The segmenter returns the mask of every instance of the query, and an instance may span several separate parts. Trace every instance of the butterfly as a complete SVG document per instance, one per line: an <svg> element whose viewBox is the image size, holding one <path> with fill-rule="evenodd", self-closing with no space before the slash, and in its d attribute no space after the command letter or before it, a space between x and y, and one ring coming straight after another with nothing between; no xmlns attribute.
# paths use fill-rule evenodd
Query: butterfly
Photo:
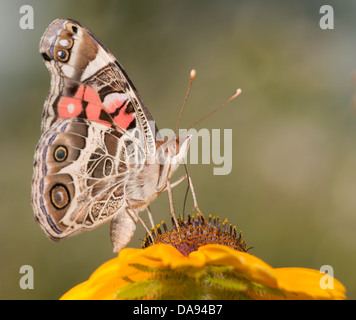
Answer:
<svg viewBox="0 0 356 320"><path fill-rule="evenodd" d="M111 53L91 31L78 22L70 19L57 19L49 25L40 42L40 53L50 73L51 79L51 88L44 105L42 116L41 137L35 151L31 201L35 219L51 240L58 241L83 231L93 229L111 220L111 239L114 251L118 252L129 243L135 230L140 211L144 210L159 194L166 190L172 175L188 152L191 136L184 137L174 136L162 142L152 116L144 104L135 87L120 64Z"/></svg>

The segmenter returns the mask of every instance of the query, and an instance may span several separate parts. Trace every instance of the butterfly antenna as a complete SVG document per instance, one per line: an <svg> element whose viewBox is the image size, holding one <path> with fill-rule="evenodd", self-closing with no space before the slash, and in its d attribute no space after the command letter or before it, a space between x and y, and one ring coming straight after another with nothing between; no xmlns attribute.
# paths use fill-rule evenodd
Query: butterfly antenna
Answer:
<svg viewBox="0 0 356 320"><path fill-rule="evenodd" d="M227 100L219 107L214 110L205 116L195 122L188 127L187 126L187 130L188 130L193 127L200 122L204 120L214 114L220 110L227 104L238 96L239 96L242 91L240 90L242 89L237 89L234 95L232 96Z"/></svg>
<svg viewBox="0 0 356 320"><path fill-rule="evenodd" d="M184 101L183 105L182 105L178 120L176 125L175 132L177 132L178 128L181 118L183 112L186 104L191 87L196 75L196 70L194 69L192 69L190 73L190 80L186 95Z"/></svg>

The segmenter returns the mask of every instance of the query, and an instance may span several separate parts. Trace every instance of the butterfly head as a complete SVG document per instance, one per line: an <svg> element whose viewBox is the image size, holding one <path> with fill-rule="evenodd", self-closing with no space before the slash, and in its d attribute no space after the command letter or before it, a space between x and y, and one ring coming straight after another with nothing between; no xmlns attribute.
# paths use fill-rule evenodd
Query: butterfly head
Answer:
<svg viewBox="0 0 356 320"><path fill-rule="evenodd" d="M169 138L165 141L159 143L158 146L156 156L156 160L159 164L164 165L170 165L172 174L178 167L179 163L184 160L188 152L192 136L193 135L189 135L184 137L177 135L178 136L173 136Z"/></svg>

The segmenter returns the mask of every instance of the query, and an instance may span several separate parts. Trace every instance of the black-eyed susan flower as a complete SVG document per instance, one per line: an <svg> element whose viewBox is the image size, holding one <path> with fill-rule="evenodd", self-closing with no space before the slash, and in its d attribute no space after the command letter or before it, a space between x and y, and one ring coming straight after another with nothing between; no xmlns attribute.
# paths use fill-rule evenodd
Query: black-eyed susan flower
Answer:
<svg viewBox="0 0 356 320"><path fill-rule="evenodd" d="M223 223L218 219L206 219L199 215L195 217L188 217L187 221L179 220L178 226L169 231L164 223L153 231L153 241L146 239L143 244L143 249L123 249L116 258L110 260L98 268L88 280L78 285L63 295L61 299L205 299L345 299L345 288L339 281L329 276L333 286L325 288L320 285L322 277L328 276L316 270L301 268L274 268L248 252L246 244L242 238L241 233L237 235L236 228L228 227L226 219Z"/></svg>

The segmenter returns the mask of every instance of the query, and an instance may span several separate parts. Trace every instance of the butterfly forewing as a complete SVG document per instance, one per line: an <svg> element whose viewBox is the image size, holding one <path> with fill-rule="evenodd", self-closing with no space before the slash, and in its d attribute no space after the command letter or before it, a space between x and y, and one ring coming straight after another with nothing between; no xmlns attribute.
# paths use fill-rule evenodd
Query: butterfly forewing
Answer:
<svg viewBox="0 0 356 320"><path fill-rule="evenodd" d="M57 19L49 26L42 38L40 45L40 51L51 74L52 80L51 90L45 105L42 125L43 131L48 130L57 119L69 117L79 117L94 121L104 122L108 125L114 125L125 130L132 129L138 127L144 134L146 146L150 152L154 152L155 146L154 132L157 128L147 125L153 118L144 104L133 84L119 63L105 46L86 27L75 21L68 19Z"/></svg>

